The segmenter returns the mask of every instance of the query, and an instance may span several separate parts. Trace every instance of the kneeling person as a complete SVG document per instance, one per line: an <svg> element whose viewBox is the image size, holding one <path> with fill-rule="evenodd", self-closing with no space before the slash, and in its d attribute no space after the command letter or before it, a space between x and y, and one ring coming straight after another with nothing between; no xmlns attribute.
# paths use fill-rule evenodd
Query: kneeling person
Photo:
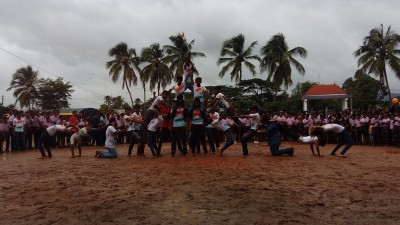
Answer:
<svg viewBox="0 0 400 225"><path fill-rule="evenodd" d="M126 130L121 130L117 131L115 127L117 126L116 119L113 117L109 120L110 126L108 126L106 131L106 135L105 148L109 151L96 151L96 155L94 155L98 158L115 158L117 157L117 153L115 145L116 145L116 136L121 133L124 133L125 131Z"/></svg>

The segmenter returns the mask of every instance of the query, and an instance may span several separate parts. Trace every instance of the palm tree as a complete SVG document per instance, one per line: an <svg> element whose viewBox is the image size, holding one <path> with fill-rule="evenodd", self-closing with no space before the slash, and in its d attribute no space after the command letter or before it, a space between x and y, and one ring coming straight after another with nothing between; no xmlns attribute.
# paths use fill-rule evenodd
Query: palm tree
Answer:
<svg viewBox="0 0 400 225"><path fill-rule="evenodd" d="M122 89L127 88L130 98L133 107L133 99L129 88L132 84L135 85L137 84L137 77L135 71L140 71L139 65L140 59L136 54L136 50L132 48L128 48L127 44L123 42L119 43L109 50L108 54L110 57L114 57L114 59L106 63L107 70L109 68L109 75L111 76L113 83L117 82L122 71L122 75L123 73L122 80Z"/></svg>
<svg viewBox="0 0 400 225"><path fill-rule="evenodd" d="M137 105L141 105L143 103L140 98L136 98L134 102L136 106Z"/></svg>
<svg viewBox="0 0 400 225"><path fill-rule="evenodd" d="M290 50L286 42L284 34L278 33L271 38L261 50L262 60L260 65L261 73L265 71L269 73L268 74L267 81L273 82L273 88L277 94L278 91L280 91L280 87L283 85L286 89L294 83L291 78L292 72L292 64L300 74L304 76L305 70L302 64L293 57L298 56L305 58L307 55L307 50L302 47L296 47Z"/></svg>
<svg viewBox="0 0 400 225"><path fill-rule="evenodd" d="M166 51L167 55L165 58L165 62L170 63L170 70L175 72L175 76L183 75L183 68L185 64L189 62L194 68L194 74L199 74L194 65L192 58L199 57L206 57L205 53L197 52L192 52L191 50L195 41L193 40L188 44L182 33L182 35L178 34L174 36L170 36L169 38L173 45L164 45L163 48Z"/></svg>
<svg viewBox="0 0 400 225"><path fill-rule="evenodd" d="M21 67L12 75L12 79L10 83L10 87L6 90L9 91L14 89L13 95L16 99L15 104L19 102L21 108L27 106L30 110L34 105L34 100L38 94L38 88L39 83L38 76L38 71L34 71L30 65L26 67Z"/></svg>
<svg viewBox="0 0 400 225"><path fill-rule="evenodd" d="M170 84L173 78L173 74L168 66L165 62L164 50L160 48L160 44L156 43L148 47L142 49L141 58L142 62L149 63L142 69L141 76L142 81L150 82L150 90L157 88L158 94L160 94L160 87L165 88L169 84Z"/></svg>
<svg viewBox="0 0 400 225"><path fill-rule="evenodd" d="M257 41L252 42L250 46L246 50L244 47L245 39L244 35L240 34L239 35L225 41L222 48L220 55L221 57L217 60L217 65L220 65L224 63L227 63L222 69L219 74L219 77L223 77L228 70L232 68L231 74L231 80L235 80L236 83L239 83L242 79L242 62L249 69L254 77L256 73L255 67L252 63L247 60L253 60L261 61L260 57L256 55L252 55L253 48L257 45Z"/></svg>
<svg viewBox="0 0 400 225"><path fill-rule="evenodd" d="M362 71L368 74L372 73L378 77L379 77L381 85L387 87L389 95L389 99L391 99L391 94L388 81L386 67L387 65L395 73L396 77L400 79L400 49L395 49L400 42L400 36L393 31L392 31L390 25L385 33L382 23L381 26L377 28L372 29L369 34L364 39L363 45L357 50L353 53L355 57L359 57L358 61L358 65Z"/></svg>

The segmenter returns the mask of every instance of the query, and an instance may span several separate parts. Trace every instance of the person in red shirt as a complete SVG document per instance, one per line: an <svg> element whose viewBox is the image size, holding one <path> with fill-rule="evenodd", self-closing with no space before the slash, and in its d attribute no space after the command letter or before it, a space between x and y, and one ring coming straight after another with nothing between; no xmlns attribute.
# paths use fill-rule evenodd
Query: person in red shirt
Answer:
<svg viewBox="0 0 400 225"><path fill-rule="evenodd" d="M73 111L72 114L74 115L70 116L69 121L69 125L72 125L77 126L78 124L78 122L77 111Z"/></svg>

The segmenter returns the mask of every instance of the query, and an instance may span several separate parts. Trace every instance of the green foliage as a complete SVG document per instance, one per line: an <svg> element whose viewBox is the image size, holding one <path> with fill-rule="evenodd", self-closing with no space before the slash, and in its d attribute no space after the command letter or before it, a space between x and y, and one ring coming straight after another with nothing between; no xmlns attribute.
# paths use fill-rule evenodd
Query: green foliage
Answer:
<svg viewBox="0 0 400 225"><path fill-rule="evenodd" d="M185 63L190 62L194 67L193 58L200 57L206 57L205 53L197 52L192 52L192 48L194 44L194 39L188 44L184 38L178 33L177 35L173 35L169 37L171 45L164 45L163 48L167 53L165 60L166 63L170 63L170 70L175 72L175 76L183 75L183 68ZM197 70L194 68L194 74L198 74Z"/></svg>
<svg viewBox="0 0 400 225"><path fill-rule="evenodd" d="M9 107L0 106L0 117L4 117L2 116L7 113L12 109L14 109Z"/></svg>
<svg viewBox="0 0 400 225"><path fill-rule="evenodd" d="M242 94L240 95L243 100L243 104L248 106L250 104L258 106L259 108L263 108L264 104L269 101L272 101L274 96L274 92L271 88L271 83L267 81L257 78L253 78L255 79L243 80L237 84L237 86L240 90Z"/></svg>
<svg viewBox="0 0 400 225"><path fill-rule="evenodd" d="M125 102L124 98L120 96L114 97L109 96L105 96L104 99L104 104L101 104L99 110L101 112L105 114L106 113L110 113L114 112L115 109L124 109L130 107L128 103L126 102Z"/></svg>
<svg viewBox="0 0 400 225"><path fill-rule="evenodd" d="M250 46L246 50L244 46L245 40L244 35L240 34L239 35L225 41L222 48L220 55L221 57L217 60L217 65L222 65L220 64L226 63L226 65L222 67L222 69L219 74L219 77L223 77L228 70L231 70L230 74L231 76L231 80L235 80L236 84L237 83L241 82L243 74L242 68L243 64L250 71L253 76L256 74L255 66L248 60L255 60L259 62L262 60L256 55L252 55L252 51L257 44L257 41L252 42Z"/></svg>
<svg viewBox="0 0 400 225"><path fill-rule="evenodd" d="M278 91L282 85L287 89L293 83L291 78L292 70L292 65L302 75L304 76L305 70L301 63L297 61L294 57L297 56L304 58L307 56L307 50L302 47L296 47L290 50L286 42L284 34L279 33L273 36L266 44L266 45L262 47L261 52L262 60L260 66L262 72L266 71L268 74L267 80L272 82L274 85L274 90Z"/></svg>
<svg viewBox="0 0 400 225"><path fill-rule="evenodd" d="M136 50L132 48L129 48L127 44L123 42L119 43L109 50L108 55L114 59L106 63L106 68L109 69L109 73L114 83L118 81L121 74L122 74L122 90L126 87L130 97L132 105L133 107L133 101L131 93L129 88L132 84L135 85L137 84L137 76L134 70L140 72L139 64L141 59L136 54Z"/></svg>
<svg viewBox="0 0 400 225"><path fill-rule="evenodd" d="M71 99L71 94L74 90L71 89L72 85L68 82L65 83L61 77L60 77L55 80L49 79L51 78L43 79L43 78L39 80L40 84L39 89L39 94L38 105L44 110L58 109L69 108L69 99Z"/></svg>
<svg viewBox="0 0 400 225"><path fill-rule="evenodd" d="M378 97L380 90L384 96L387 92L386 88L382 88L379 81L365 74L360 75L354 77L356 78L350 82L344 83L347 85L346 89L351 90L353 105L353 111L367 110L370 105L375 106L381 104L382 102Z"/></svg>
<svg viewBox="0 0 400 225"><path fill-rule="evenodd" d="M390 25L385 32L382 23L381 26L377 28L372 29L369 33L364 39L363 45L353 53L355 57L358 57L358 65L361 71L368 74L373 74L379 78L381 84L386 86L389 91L389 99L391 96L387 75L386 67L388 66L394 73L396 77L400 79L400 49L396 49L400 42L400 35L391 30Z"/></svg>
<svg viewBox="0 0 400 225"><path fill-rule="evenodd" d="M301 100L302 96L314 85L318 83L314 82L307 81L302 83L297 83L295 87L292 92L291 97L291 98Z"/></svg>
<svg viewBox="0 0 400 225"><path fill-rule="evenodd" d="M172 82L173 74L167 64L165 56L165 50L161 49L159 44L155 43L148 47L142 49L141 56L141 61L148 64L142 69L140 74L141 80L150 83L150 89L151 91L157 88L157 93L160 94L160 89L163 88L163 89Z"/></svg>
<svg viewBox="0 0 400 225"><path fill-rule="evenodd" d="M38 71L34 71L30 65L26 67L21 67L12 75L12 79L10 83L10 87L6 91L14 90L13 95L16 98L15 105L18 101L21 108L26 107L30 109L33 107L35 98L38 96L38 91L37 87L39 83L38 76Z"/></svg>

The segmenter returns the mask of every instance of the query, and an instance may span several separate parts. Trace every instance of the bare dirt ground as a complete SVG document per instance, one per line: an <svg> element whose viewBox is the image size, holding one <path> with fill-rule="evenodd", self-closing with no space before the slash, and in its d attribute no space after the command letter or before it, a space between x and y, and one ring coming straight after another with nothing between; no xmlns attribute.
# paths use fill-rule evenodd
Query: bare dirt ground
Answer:
<svg viewBox="0 0 400 225"><path fill-rule="evenodd" d="M250 157L241 158L241 145L237 144L228 149L222 158L214 155L194 157L190 155L172 158L169 154L169 143L163 146L163 156L159 158L148 157L144 158L126 157L127 145L120 145L116 148L120 156L115 159L94 159L95 147L87 147L83 149L83 156L79 158L69 158L69 149L53 150L53 159L37 159L40 155L38 151L32 151L1 155L0 172L0 224L197 224L369 224L400 224L400 148L384 147L354 146L350 149L346 158L328 155L334 145L327 145L320 151L327 156L319 158L311 155L308 145L296 143L284 143L283 147L294 146L296 150L294 157L272 157L266 144L257 145L249 144ZM150 155L147 147L145 152Z"/></svg>

